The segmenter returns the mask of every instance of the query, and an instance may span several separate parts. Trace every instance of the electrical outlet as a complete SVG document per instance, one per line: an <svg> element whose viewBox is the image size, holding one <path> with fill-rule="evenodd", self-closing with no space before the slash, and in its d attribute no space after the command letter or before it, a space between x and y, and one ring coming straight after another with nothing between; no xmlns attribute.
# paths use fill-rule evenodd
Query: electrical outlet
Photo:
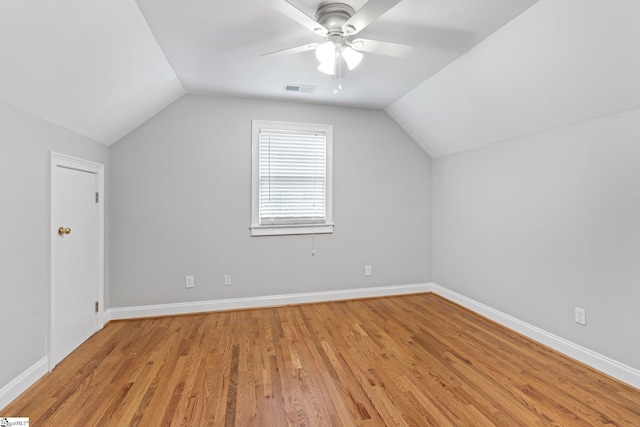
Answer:
<svg viewBox="0 0 640 427"><path fill-rule="evenodd" d="M186 288L192 288L196 285L195 284L194 276L186 276L185 285Z"/></svg>
<svg viewBox="0 0 640 427"><path fill-rule="evenodd" d="M576 307L575 308L574 316L575 318L575 322L579 324L587 326L586 325L586 310L582 308Z"/></svg>
<svg viewBox="0 0 640 427"><path fill-rule="evenodd" d="M365 276L371 276L372 274L372 266L370 265L365 265Z"/></svg>
<svg viewBox="0 0 640 427"><path fill-rule="evenodd" d="M232 284L231 279L231 275L229 274L225 274L224 277L224 285L226 286L230 286Z"/></svg>

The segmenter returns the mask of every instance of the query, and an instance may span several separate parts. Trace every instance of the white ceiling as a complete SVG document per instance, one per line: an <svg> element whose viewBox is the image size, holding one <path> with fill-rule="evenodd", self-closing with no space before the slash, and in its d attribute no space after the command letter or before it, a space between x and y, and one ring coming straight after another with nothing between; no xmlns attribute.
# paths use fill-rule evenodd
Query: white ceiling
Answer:
<svg viewBox="0 0 640 427"><path fill-rule="evenodd" d="M334 96L335 81L317 71L313 51L286 57L262 57L263 53L323 40L270 6L266 0L218 1L206 0L58 0L54 2L27 0L1 0L0 7L0 101L105 144L113 143L185 93L280 99L368 108L385 109L430 155L437 157L525 134L639 107L640 101L640 0L403 0L357 36L415 45L410 57L399 59L367 53L361 65L342 79L343 91ZM283 92L285 83L318 86L313 94ZM312 17L321 0L291 0ZM366 0L347 0L357 10Z"/></svg>
<svg viewBox="0 0 640 427"><path fill-rule="evenodd" d="M640 0L543 0L512 21L437 74L388 107L387 111L433 158L524 135L617 113L640 107Z"/></svg>
<svg viewBox="0 0 640 427"><path fill-rule="evenodd" d="M1 0L0 10L0 101L105 144L111 144L185 93L276 98L372 108L384 108L411 90L530 6L537 0L404 0L360 33L360 37L411 44L416 47L408 58L400 59L367 54L361 65L342 79L343 91L335 96L332 92L336 82L316 70L317 63L312 51L288 57L262 57L261 54L320 40L321 38L268 5L265 0L222 1L200 0L117 0L102 1L58 0L54 2L30 0ZM314 94L285 93L282 88L286 83L319 86ZM313 17L321 0L296 0L295 4ZM356 10L364 4L364 0L349 0Z"/></svg>
<svg viewBox="0 0 640 427"><path fill-rule="evenodd" d="M1 0L0 5L0 101L97 141L108 144L117 140L175 100L183 94L184 90L133 0L86 1L78 0L39 1L33 0Z"/></svg>
<svg viewBox="0 0 640 427"><path fill-rule="evenodd" d="M403 0L356 36L408 44L415 46L410 56L403 59L367 54L361 65L342 79L343 92L333 95L336 81L316 70L318 64L313 51L285 57L263 57L262 54L324 40L275 9L264 0L227 1L193 0L188 2L172 0L137 0L140 9L187 92L195 94L282 98L313 102L382 109L415 87L534 3L536 0ZM323 0L290 0L308 15L313 16ZM319 87L314 94L285 93L282 88L286 84L312 85ZM366 0L346 0L357 10Z"/></svg>

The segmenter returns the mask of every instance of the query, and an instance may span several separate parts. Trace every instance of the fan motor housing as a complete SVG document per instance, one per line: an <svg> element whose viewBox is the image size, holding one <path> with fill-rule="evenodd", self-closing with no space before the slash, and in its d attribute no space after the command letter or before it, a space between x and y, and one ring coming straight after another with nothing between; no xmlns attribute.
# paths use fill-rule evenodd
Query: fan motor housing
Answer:
<svg viewBox="0 0 640 427"><path fill-rule="evenodd" d="M343 34L343 26L355 13L354 9L349 5L342 3L328 3L319 8L316 13L316 21L328 30L328 34Z"/></svg>

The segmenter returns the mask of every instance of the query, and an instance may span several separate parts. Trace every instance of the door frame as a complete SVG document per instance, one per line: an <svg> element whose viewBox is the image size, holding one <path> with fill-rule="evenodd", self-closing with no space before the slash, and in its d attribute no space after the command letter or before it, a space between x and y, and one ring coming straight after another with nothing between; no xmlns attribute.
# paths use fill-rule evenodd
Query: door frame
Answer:
<svg viewBox="0 0 640 427"><path fill-rule="evenodd" d="M47 306L48 310L47 343L47 356L49 372L55 367L53 358L55 345L54 338L54 309L53 305L56 288L55 279L55 262L56 256L54 235L57 225L53 223L55 217L56 195L56 168L61 167L95 174L97 189L99 196L98 200L97 235L97 277L98 281L97 298L99 309L96 317L95 332L104 326L104 283L105 269L104 264L105 246L105 188L104 165L83 159L51 151L48 164L50 184L48 191L50 208L47 223L47 237L50 255L49 268L49 300Z"/></svg>

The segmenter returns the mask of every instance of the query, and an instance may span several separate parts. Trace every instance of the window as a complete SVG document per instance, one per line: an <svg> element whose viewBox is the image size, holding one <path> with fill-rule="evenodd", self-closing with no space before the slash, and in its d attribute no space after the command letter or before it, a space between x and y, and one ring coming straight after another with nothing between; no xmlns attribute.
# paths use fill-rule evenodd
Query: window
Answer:
<svg viewBox="0 0 640 427"><path fill-rule="evenodd" d="M252 217L251 236L295 234L329 233L333 232L332 212L332 125L324 125L270 122L253 120L252 125Z"/></svg>

